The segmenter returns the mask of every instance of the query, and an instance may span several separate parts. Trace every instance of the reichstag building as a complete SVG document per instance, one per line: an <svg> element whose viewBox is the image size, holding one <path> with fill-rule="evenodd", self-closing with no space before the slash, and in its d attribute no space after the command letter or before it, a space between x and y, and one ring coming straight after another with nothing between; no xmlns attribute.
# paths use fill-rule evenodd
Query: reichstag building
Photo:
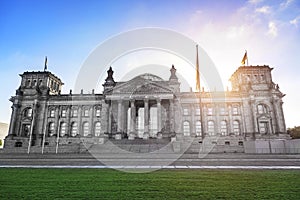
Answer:
<svg viewBox="0 0 300 200"><path fill-rule="evenodd" d="M289 139L286 128L282 104L284 95L280 90L278 85L272 79L272 68L263 64L263 66L241 66L233 73L230 79L233 89L223 92L202 90L198 92L193 91L185 92L180 92L180 81L177 76L175 66L170 67L170 75L169 80L165 80L153 74L145 73L125 82L119 82L114 80L112 67L108 69L107 76L103 85L103 92L98 94L93 91L86 95L82 90L78 95L71 92L67 94L61 94L63 83L61 79L49 71L41 71L25 72L21 75L21 83L14 96L10 100L12 104L12 112L9 133L5 140L5 149L13 151L20 149L30 152L55 152L77 152L82 148L82 141L97 145L102 144L109 140L144 141L149 140L154 141L183 138L196 138L197 144L210 143L215 144L233 151L244 152L244 145L246 141L251 141L267 139Z"/></svg>

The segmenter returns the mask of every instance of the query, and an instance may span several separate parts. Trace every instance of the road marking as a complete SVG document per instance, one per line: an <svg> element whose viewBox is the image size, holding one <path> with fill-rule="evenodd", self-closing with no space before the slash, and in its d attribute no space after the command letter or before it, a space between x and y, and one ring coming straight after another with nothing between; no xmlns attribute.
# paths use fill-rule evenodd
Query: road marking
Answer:
<svg viewBox="0 0 300 200"><path fill-rule="evenodd" d="M174 165L166 166L114 166L96 165L92 166L76 165L0 165L0 168L52 168L56 169L65 168L72 168L103 169L288 169L295 169L300 170L300 166L204 166L184 165L178 166Z"/></svg>

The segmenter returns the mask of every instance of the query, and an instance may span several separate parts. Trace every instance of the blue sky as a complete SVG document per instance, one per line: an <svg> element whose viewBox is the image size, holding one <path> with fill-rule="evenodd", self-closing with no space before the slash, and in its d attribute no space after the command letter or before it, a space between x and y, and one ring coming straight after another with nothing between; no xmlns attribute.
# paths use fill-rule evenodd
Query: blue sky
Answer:
<svg viewBox="0 0 300 200"><path fill-rule="evenodd" d="M247 1L235 0L191 1L187 0L177 1L141 0L135 1L131 0L115 1L51 0L0 0L0 66L1 70L0 77L0 121L9 122L11 105L8 100L15 92L20 82L19 74L27 71L43 69L44 57L48 55L48 62L49 70L61 77L65 84L63 92L67 92L72 89L77 75L83 62L97 46L108 38L121 32L136 28L149 27L158 27L171 29L179 32L193 39L205 50L215 63L222 77L225 85L230 76L240 64L241 59L246 48L249 56L249 64L257 65L264 64L274 67L273 74L273 81L279 85L283 93L288 94L284 99L284 109L286 117L287 126L292 127L300 124L299 118L300 108L299 80L300 70L299 62L300 50L300 0L274 0L270 1L258 0L251 0ZM116 63L127 65L130 59L134 59L134 55Z"/></svg>

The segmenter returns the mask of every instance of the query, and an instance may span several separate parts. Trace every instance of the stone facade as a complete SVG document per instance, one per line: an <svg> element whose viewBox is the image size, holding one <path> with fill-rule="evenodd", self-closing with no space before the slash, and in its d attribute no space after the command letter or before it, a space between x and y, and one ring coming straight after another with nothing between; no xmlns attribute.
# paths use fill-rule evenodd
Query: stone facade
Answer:
<svg viewBox="0 0 300 200"><path fill-rule="evenodd" d="M86 149L81 143L88 140L90 144L102 144L106 139L117 140L155 139L170 138L181 138L188 137L197 138L197 142L204 145L214 144L218 146L217 151L225 151L244 152L244 142L268 139L288 139L282 107L284 94L279 90L279 86L272 81L271 72L273 68L265 66L241 66L233 74L230 79L232 83L232 90L223 92L210 92L202 90L201 92L180 92L180 83L176 75L176 68L172 66L169 80L164 80L157 76L150 74L143 74L125 82L116 82L113 77L113 71L110 67L103 88L103 94L97 94L93 91L89 94L84 94L82 90L80 94L61 94L62 81L49 71L37 72L26 72L22 74L21 84L16 93L10 100L13 104L9 133L5 140L5 150L24 149L28 152L46 152L80 152Z"/></svg>

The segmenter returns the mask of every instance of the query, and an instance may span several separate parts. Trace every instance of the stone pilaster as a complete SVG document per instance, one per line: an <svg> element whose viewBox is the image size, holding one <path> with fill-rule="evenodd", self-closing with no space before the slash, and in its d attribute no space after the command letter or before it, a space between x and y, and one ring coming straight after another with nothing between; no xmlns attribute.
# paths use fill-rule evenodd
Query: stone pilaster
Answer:
<svg viewBox="0 0 300 200"><path fill-rule="evenodd" d="M70 130L71 122L70 123L71 119L71 106L68 106L67 108L67 112L66 125L65 133L67 136Z"/></svg>
<svg viewBox="0 0 300 200"><path fill-rule="evenodd" d="M190 107L191 113L191 122L190 127L191 125L190 129L191 131L190 136L195 136L196 135L195 124L196 124L195 121L195 108L192 104Z"/></svg>
<svg viewBox="0 0 300 200"><path fill-rule="evenodd" d="M89 112L89 134L93 136L94 136L93 132L93 128L94 114L95 116L94 111L94 106L91 106Z"/></svg>
<svg viewBox="0 0 300 200"><path fill-rule="evenodd" d="M61 111L60 106L57 106L55 112L55 130L54 134L57 134L58 137L59 131L58 133L59 129L59 120L60 116L61 112L60 114Z"/></svg>
<svg viewBox="0 0 300 200"><path fill-rule="evenodd" d="M77 134L80 134L81 136L82 124L82 107L80 104L78 107L78 117L77 126L78 124L77 129Z"/></svg>

